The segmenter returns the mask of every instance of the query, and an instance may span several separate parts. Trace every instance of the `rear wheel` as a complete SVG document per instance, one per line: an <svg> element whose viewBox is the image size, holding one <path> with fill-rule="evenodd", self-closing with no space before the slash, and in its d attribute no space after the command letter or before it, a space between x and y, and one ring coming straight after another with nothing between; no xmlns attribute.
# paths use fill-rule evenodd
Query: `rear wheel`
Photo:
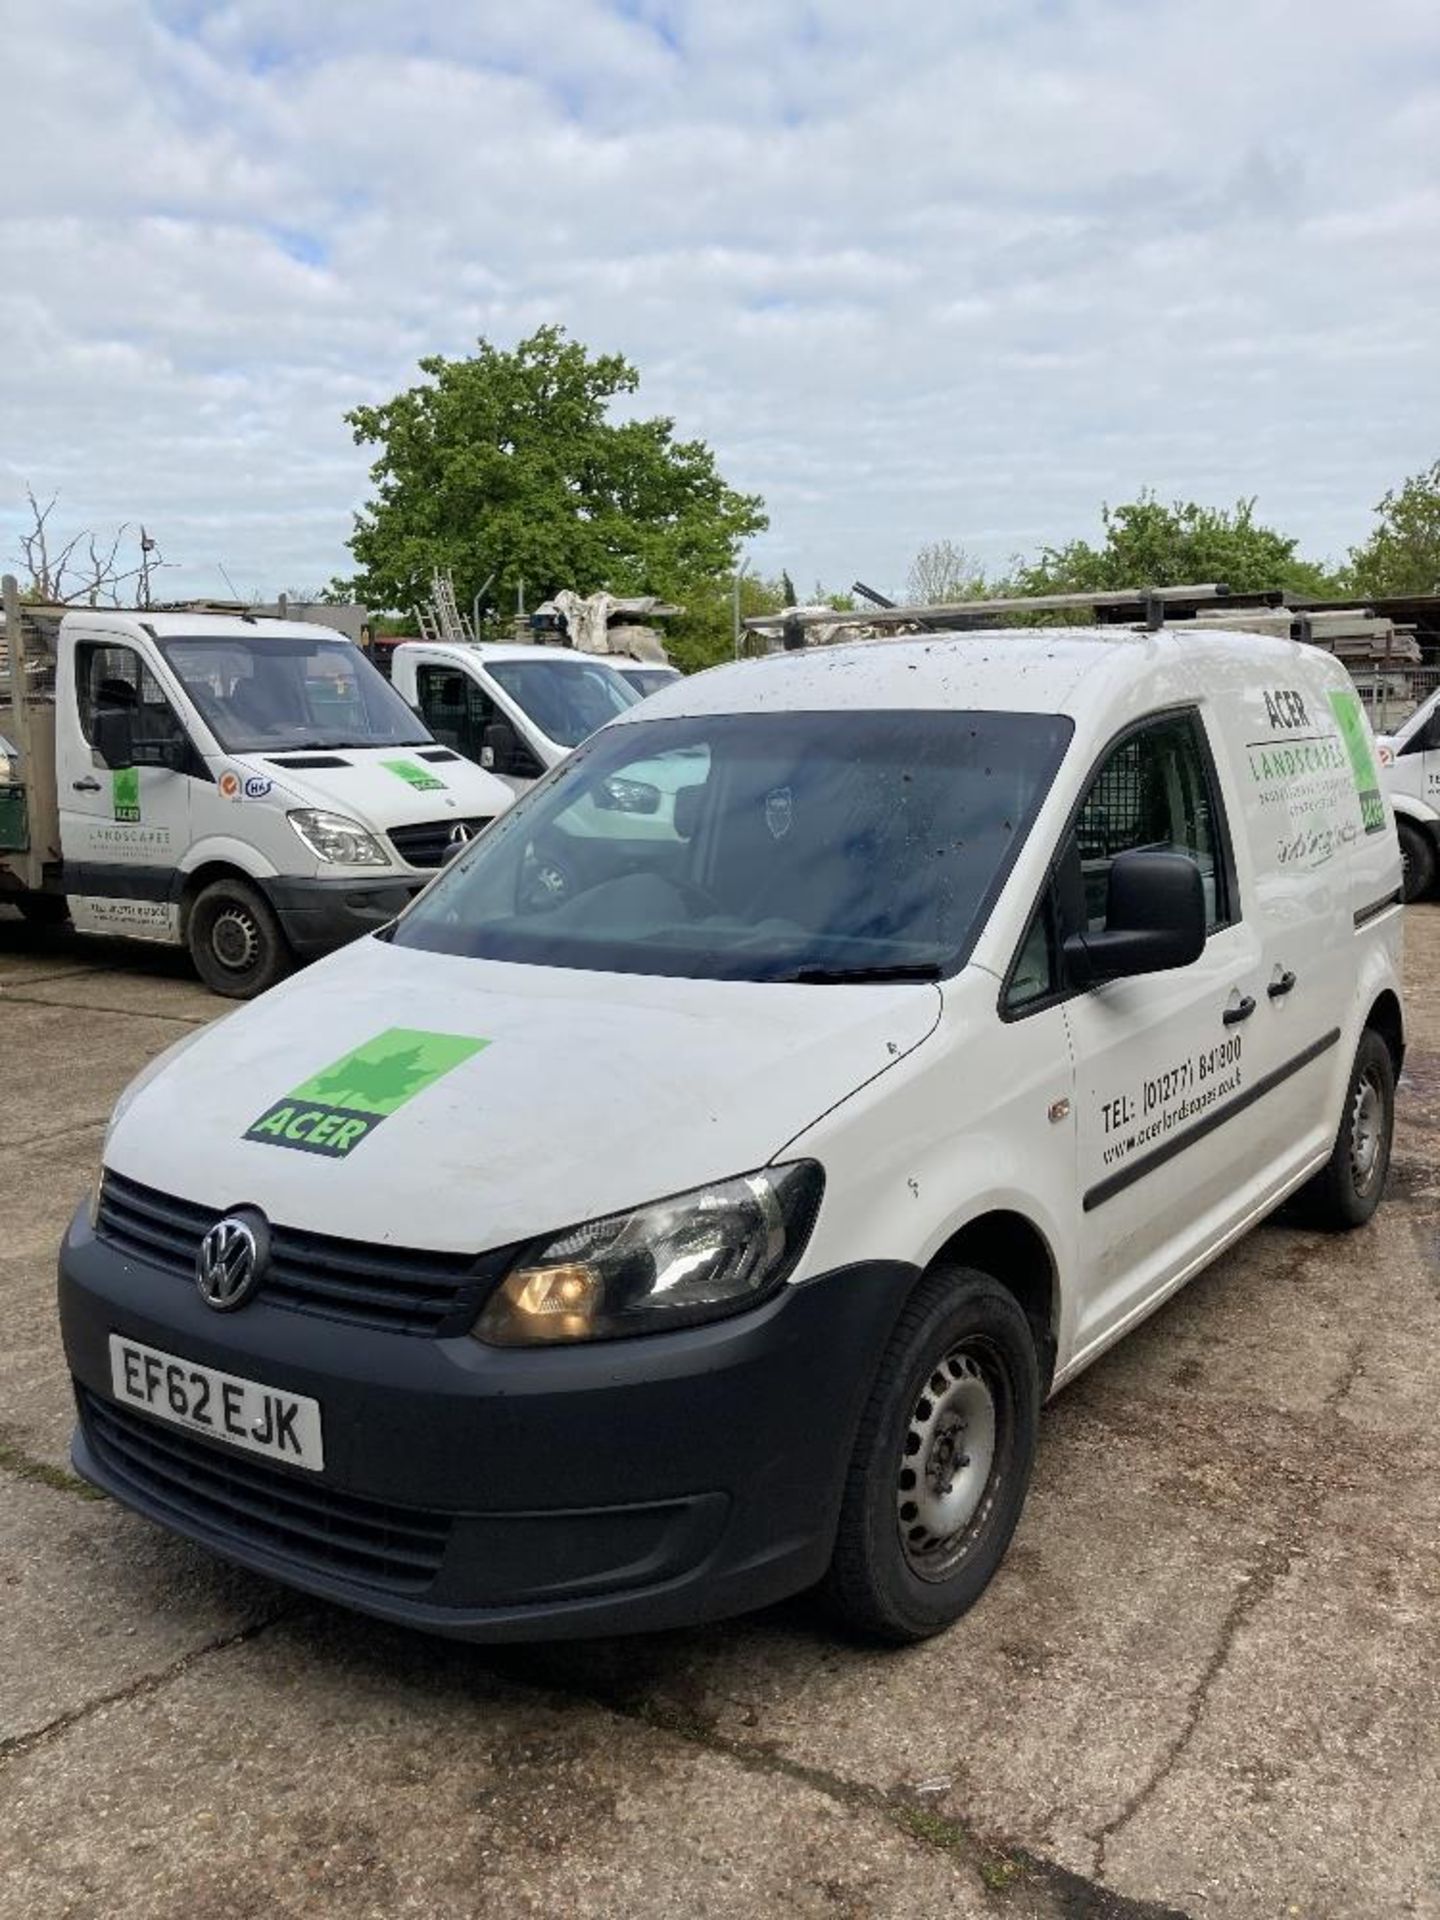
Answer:
<svg viewBox="0 0 1440 1920"><path fill-rule="evenodd" d="M971 1269L946 1266L926 1277L906 1307L884 1357L860 1426L846 1484L833 1559L821 1593L845 1623L893 1643L915 1642L943 1630L975 1603L998 1567L1019 1517L1032 1471L1041 1397L1035 1344L1028 1321L1012 1295L992 1278Z"/></svg>
<svg viewBox="0 0 1440 1920"><path fill-rule="evenodd" d="M1346 1095L1345 1105L1330 1162L1305 1189L1306 1211L1317 1226L1343 1231L1362 1226L1370 1219L1383 1197L1390 1161L1394 1120L1394 1065L1388 1046L1378 1033L1368 1028L1361 1037Z"/></svg>
<svg viewBox="0 0 1440 1920"><path fill-rule="evenodd" d="M1400 819L1397 824L1402 860L1402 886L1404 901L1409 902L1425 898L1431 893L1436 880L1437 860L1435 845L1428 835L1409 821Z"/></svg>
<svg viewBox="0 0 1440 1920"><path fill-rule="evenodd" d="M14 902L23 919L32 927L53 929L63 926L69 919L68 901L62 895L35 893L19 897Z"/></svg>
<svg viewBox="0 0 1440 1920"><path fill-rule="evenodd" d="M191 908L186 942L193 962L204 983L216 994L238 999L253 998L284 977L293 963L275 914L257 888L240 879L224 879L209 884L197 896Z"/></svg>

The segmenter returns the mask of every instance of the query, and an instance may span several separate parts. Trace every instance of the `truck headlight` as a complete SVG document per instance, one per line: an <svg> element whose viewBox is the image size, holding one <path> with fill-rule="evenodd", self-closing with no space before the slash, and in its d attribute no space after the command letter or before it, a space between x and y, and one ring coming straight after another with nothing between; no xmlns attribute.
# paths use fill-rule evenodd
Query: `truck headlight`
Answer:
<svg viewBox="0 0 1440 1920"><path fill-rule="evenodd" d="M792 1271L812 1231L825 1181L821 1167L810 1160L745 1175L582 1225L526 1250L488 1301L472 1331L486 1344L513 1347L604 1339L665 1330L732 1315L773 1295Z"/></svg>
<svg viewBox="0 0 1440 1920"><path fill-rule="evenodd" d="M350 866L390 866L390 859L377 840L356 821L339 814L323 810L301 809L288 812L287 818L304 845L320 862Z"/></svg>

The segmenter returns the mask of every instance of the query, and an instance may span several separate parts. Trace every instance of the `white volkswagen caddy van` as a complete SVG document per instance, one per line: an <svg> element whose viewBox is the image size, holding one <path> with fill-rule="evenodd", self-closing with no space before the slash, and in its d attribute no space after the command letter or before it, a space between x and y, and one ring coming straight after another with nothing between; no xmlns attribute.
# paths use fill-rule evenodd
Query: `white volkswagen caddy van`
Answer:
<svg viewBox="0 0 1440 1920"><path fill-rule="evenodd" d="M1318 1220L1357 1227L1383 1194L1402 1051L1400 857L1362 709L1337 663L1292 642L1190 631L1137 635L1031 631L873 643L736 664L665 689L603 729L497 822L395 922L178 1046L140 1075L116 1107L97 1193L68 1230L59 1300L79 1408L75 1465L121 1502L253 1569L385 1617L488 1640L659 1627L735 1612L817 1584L848 1621L898 1642L935 1633L976 1601L1004 1554L1030 1481L1040 1404L1297 1188ZM559 856L576 883L559 898L536 879ZM589 831L596 809L634 819L635 833ZM666 833L637 795L664 786Z"/></svg>

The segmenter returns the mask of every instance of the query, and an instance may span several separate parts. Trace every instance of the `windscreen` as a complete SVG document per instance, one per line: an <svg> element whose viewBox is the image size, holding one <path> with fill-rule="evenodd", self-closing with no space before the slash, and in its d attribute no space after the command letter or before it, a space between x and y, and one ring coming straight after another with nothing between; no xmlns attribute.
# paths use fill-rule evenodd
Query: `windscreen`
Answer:
<svg viewBox="0 0 1440 1920"><path fill-rule="evenodd" d="M270 637L258 632L255 637L228 635L161 639L167 661L225 752L428 744L434 736L354 644L329 638Z"/></svg>
<svg viewBox="0 0 1440 1920"><path fill-rule="evenodd" d="M1072 725L1060 716L985 712L869 711L727 715L633 722L610 729L577 753L498 821L401 919L392 936L397 946L592 970L746 980L939 977L962 964L1059 765Z"/></svg>
<svg viewBox="0 0 1440 1920"><path fill-rule="evenodd" d="M564 747L574 747L641 697L608 663L562 655L553 659L485 660L487 671L546 737Z"/></svg>
<svg viewBox="0 0 1440 1920"><path fill-rule="evenodd" d="M662 667L644 667L627 666L616 669L622 677L643 699L681 677L676 670Z"/></svg>

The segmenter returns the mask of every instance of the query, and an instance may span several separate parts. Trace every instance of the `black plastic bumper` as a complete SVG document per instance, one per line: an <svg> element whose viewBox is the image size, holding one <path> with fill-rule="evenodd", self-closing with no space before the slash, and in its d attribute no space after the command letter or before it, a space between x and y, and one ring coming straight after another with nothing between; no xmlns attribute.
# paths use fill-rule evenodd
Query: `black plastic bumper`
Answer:
<svg viewBox="0 0 1440 1920"><path fill-rule="evenodd" d="M237 1314L215 1315L189 1284L98 1243L78 1216L60 1256L60 1307L65 1346L82 1407L73 1450L77 1471L131 1507L255 1570L359 1609L440 1632L485 1640L561 1637L675 1626L748 1610L812 1585L827 1566L853 1434L875 1367L915 1273L901 1262L854 1265L790 1288L755 1312L707 1327L565 1350L498 1351L465 1338L441 1340L370 1331L257 1301ZM104 1442L112 1422L109 1335L114 1332L187 1360L316 1398L322 1407L326 1460L323 1476L265 1463L275 1499L379 1502L444 1534L434 1577L409 1592L324 1564L323 1540L279 1547L254 1532L252 1490L233 1517L168 1482L163 1497ZM235 1450L125 1408L140 1445L153 1441L168 1470L177 1450L191 1457L196 1485L210 1485L232 1467Z"/></svg>
<svg viewBox="0 0 1440 1920"><path fill-rule="evenodd" d="M425 878L407 879L391 877L380 880L273 878L259 882L277 916L290 948L302 959L325 954L392 921L426 884Z"/></svg>

